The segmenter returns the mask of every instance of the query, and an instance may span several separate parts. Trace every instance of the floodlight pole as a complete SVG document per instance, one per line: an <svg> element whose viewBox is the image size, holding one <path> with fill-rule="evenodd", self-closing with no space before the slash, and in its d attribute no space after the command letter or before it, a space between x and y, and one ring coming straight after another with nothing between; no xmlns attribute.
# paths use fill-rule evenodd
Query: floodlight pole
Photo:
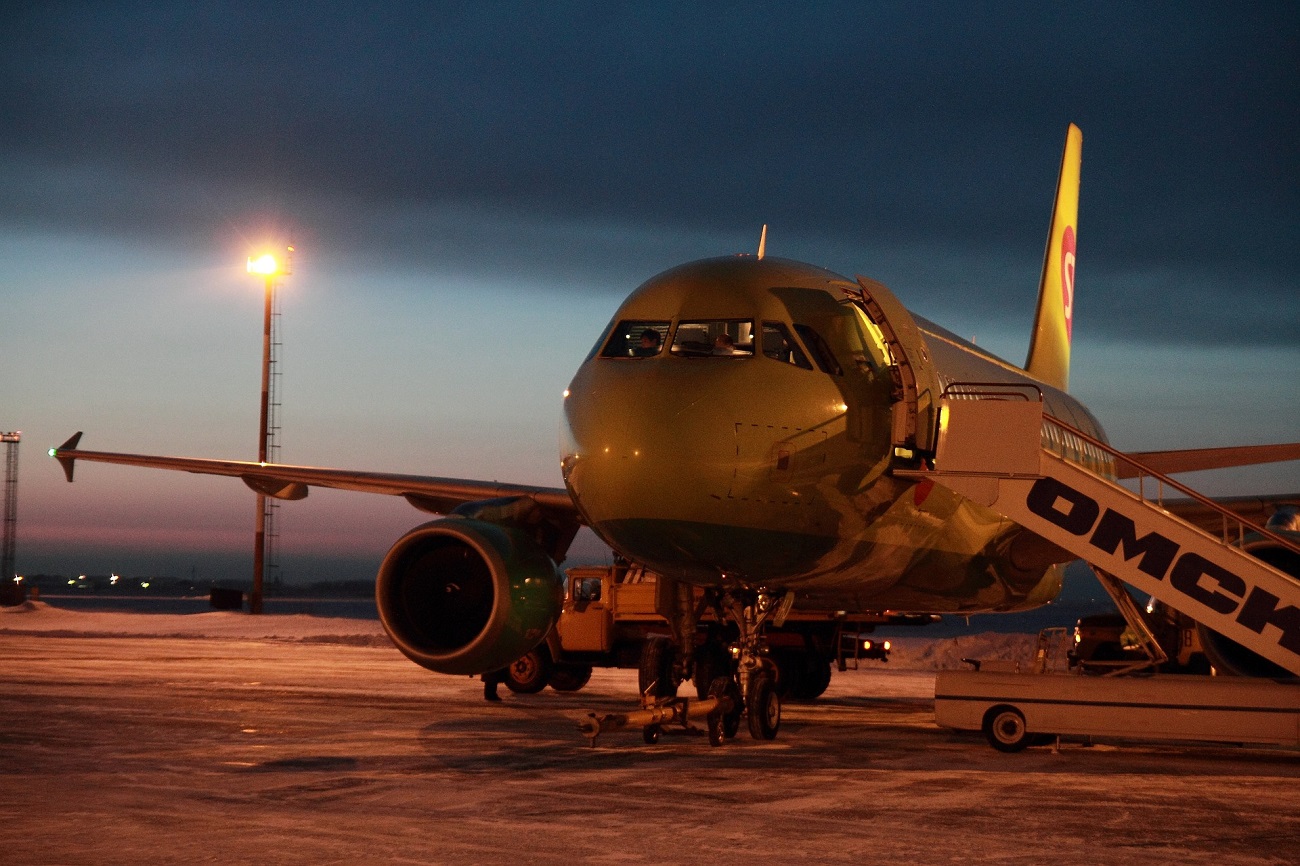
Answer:
<svg viewBox="0 0 1300 866"><path fill-rule="evenodd" d="M266 464L268 455L270 370L272 343L272 315L276 273L265 274L262 363L261 368L261 396L259 418L258 463ZM266 541L266 496L259 491L256 495L256 515L252 589L250 593L249 604L249 614L261 614L263 605L263 579L265 567Z"/></svg>
<svg viewBox="0 0 1300 866"><path fill-rule="evenodd" d="M247 268L249 273L263 275L264 281L263 346L261 372L261 395L259 416L258 463L266 465L271 444L270 407L272 348L272 326L276 277L290 272L289 261L278 262L274 256L267 254L256 259L248 258ZM256 498L255 544L253 570L253 583L249 601L249 614L262 613L264 575L267 549L267 519L266 494L258 492ZM287 252L292 255L293 247L288 247Z"/></svg>

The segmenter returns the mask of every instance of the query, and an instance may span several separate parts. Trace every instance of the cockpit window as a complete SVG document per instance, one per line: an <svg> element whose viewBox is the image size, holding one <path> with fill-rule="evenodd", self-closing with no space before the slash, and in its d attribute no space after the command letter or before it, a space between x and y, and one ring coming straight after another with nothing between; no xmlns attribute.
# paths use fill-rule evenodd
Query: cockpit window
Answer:
<svg viewBox="0 0 1300 866"><path fill-rule="evenodd" d="M796 323L793 328L808 347L821 371L829 375L842 376L843 372L841 367L825 340L810 326Z"/></svg>
<svg viewBox="0 0 1300 866"><path fill-rule="evenodd" d="M754 349L753 321L748 320L703 320L679 322L671 350L676 355L696 357L717 356L747 357L753 355Z"/></svg>
<svg viewBox="0 0 1300 866"><path fill-rule="evenodd" d="M600 357L613 358L645 358L659 355L666 341L670 326L669 321L625 320L616 324Z"/></svg>
<svg viewBox="0 0 1300 866"><path fill-rule="evenodd" d="M809 370L814 369L811 364L784 324L779 322L764 321L762 325L761 342L762 352L766 357Z"/></svg>

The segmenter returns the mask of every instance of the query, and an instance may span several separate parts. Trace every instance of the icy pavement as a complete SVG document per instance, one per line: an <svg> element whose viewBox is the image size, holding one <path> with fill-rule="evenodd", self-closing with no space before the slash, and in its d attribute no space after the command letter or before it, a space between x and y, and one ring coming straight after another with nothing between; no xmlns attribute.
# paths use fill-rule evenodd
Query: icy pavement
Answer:
<svg viewBox="0 0 1300 866"><path fill-rule="evenodd" d="M1300 751L1128 744L997 754L979 736L953 735L933 725L933 673L888 667L836 674L827 695L812 705L787 704L779 739L760 743L744 735L716 750L703 737L669 736L647 747L636 732L608 735L589 748L575 728L581 714L632 706L636 673L599 670L581 693L515 696L487 705L475 680L428 674L382 643L375 622L218 614L174 617L203 624L147 622L163 615L77 614L39 609L0 615L0 861L7 864L192 863L657 863L661 862L1046 863L1295 863L1300 849Z"/></svg>

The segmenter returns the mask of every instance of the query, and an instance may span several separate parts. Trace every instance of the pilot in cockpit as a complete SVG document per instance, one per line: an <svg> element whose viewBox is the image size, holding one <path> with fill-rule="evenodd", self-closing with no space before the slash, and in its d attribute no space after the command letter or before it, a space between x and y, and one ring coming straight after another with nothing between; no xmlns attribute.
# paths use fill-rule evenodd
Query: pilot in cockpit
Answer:
<svg viewBox="0 0 1300 866"><path fill-rule="evenodd" d="M720 334L715 338L712 353L715 355L728 356L744 354L749 354L736 348L732 337L725 332Z"/></svg>
<svg viewBox="0 0 1300 866"><path fill-rule="evenodd" d="M659 332L651 328L646 328L641 334L638 344L633 350L634 357L651 357L657 355L660 349L660 342L661 338Z"/></svg>

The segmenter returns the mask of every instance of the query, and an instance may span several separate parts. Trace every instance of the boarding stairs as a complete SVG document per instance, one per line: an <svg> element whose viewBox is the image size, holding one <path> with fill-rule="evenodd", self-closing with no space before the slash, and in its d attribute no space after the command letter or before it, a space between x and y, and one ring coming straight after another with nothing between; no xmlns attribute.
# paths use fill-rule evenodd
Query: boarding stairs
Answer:
<svg viewBox="0 0 1300 866"><path fill-rule="evenodd" d="M1226 509L1070 425L1044 413L1044 402L1023 388L989 387L981 390L964 387L961 394L940 399L937 445L932 467L894 472L900 476L934 481L998 513L1086 561L1104 578L1112 575L1290 671L1300 676L1300 580L1270 566L1236 546L1252 533L1300 554L1300 547L1292 539L1247 522ZM1223 535L1219 538L1168 512L1161 504L1166 489L1176 490L1223 516ZM1117 462L1135 466L1138 490L1131 490L1108 478Z"/></svg>

